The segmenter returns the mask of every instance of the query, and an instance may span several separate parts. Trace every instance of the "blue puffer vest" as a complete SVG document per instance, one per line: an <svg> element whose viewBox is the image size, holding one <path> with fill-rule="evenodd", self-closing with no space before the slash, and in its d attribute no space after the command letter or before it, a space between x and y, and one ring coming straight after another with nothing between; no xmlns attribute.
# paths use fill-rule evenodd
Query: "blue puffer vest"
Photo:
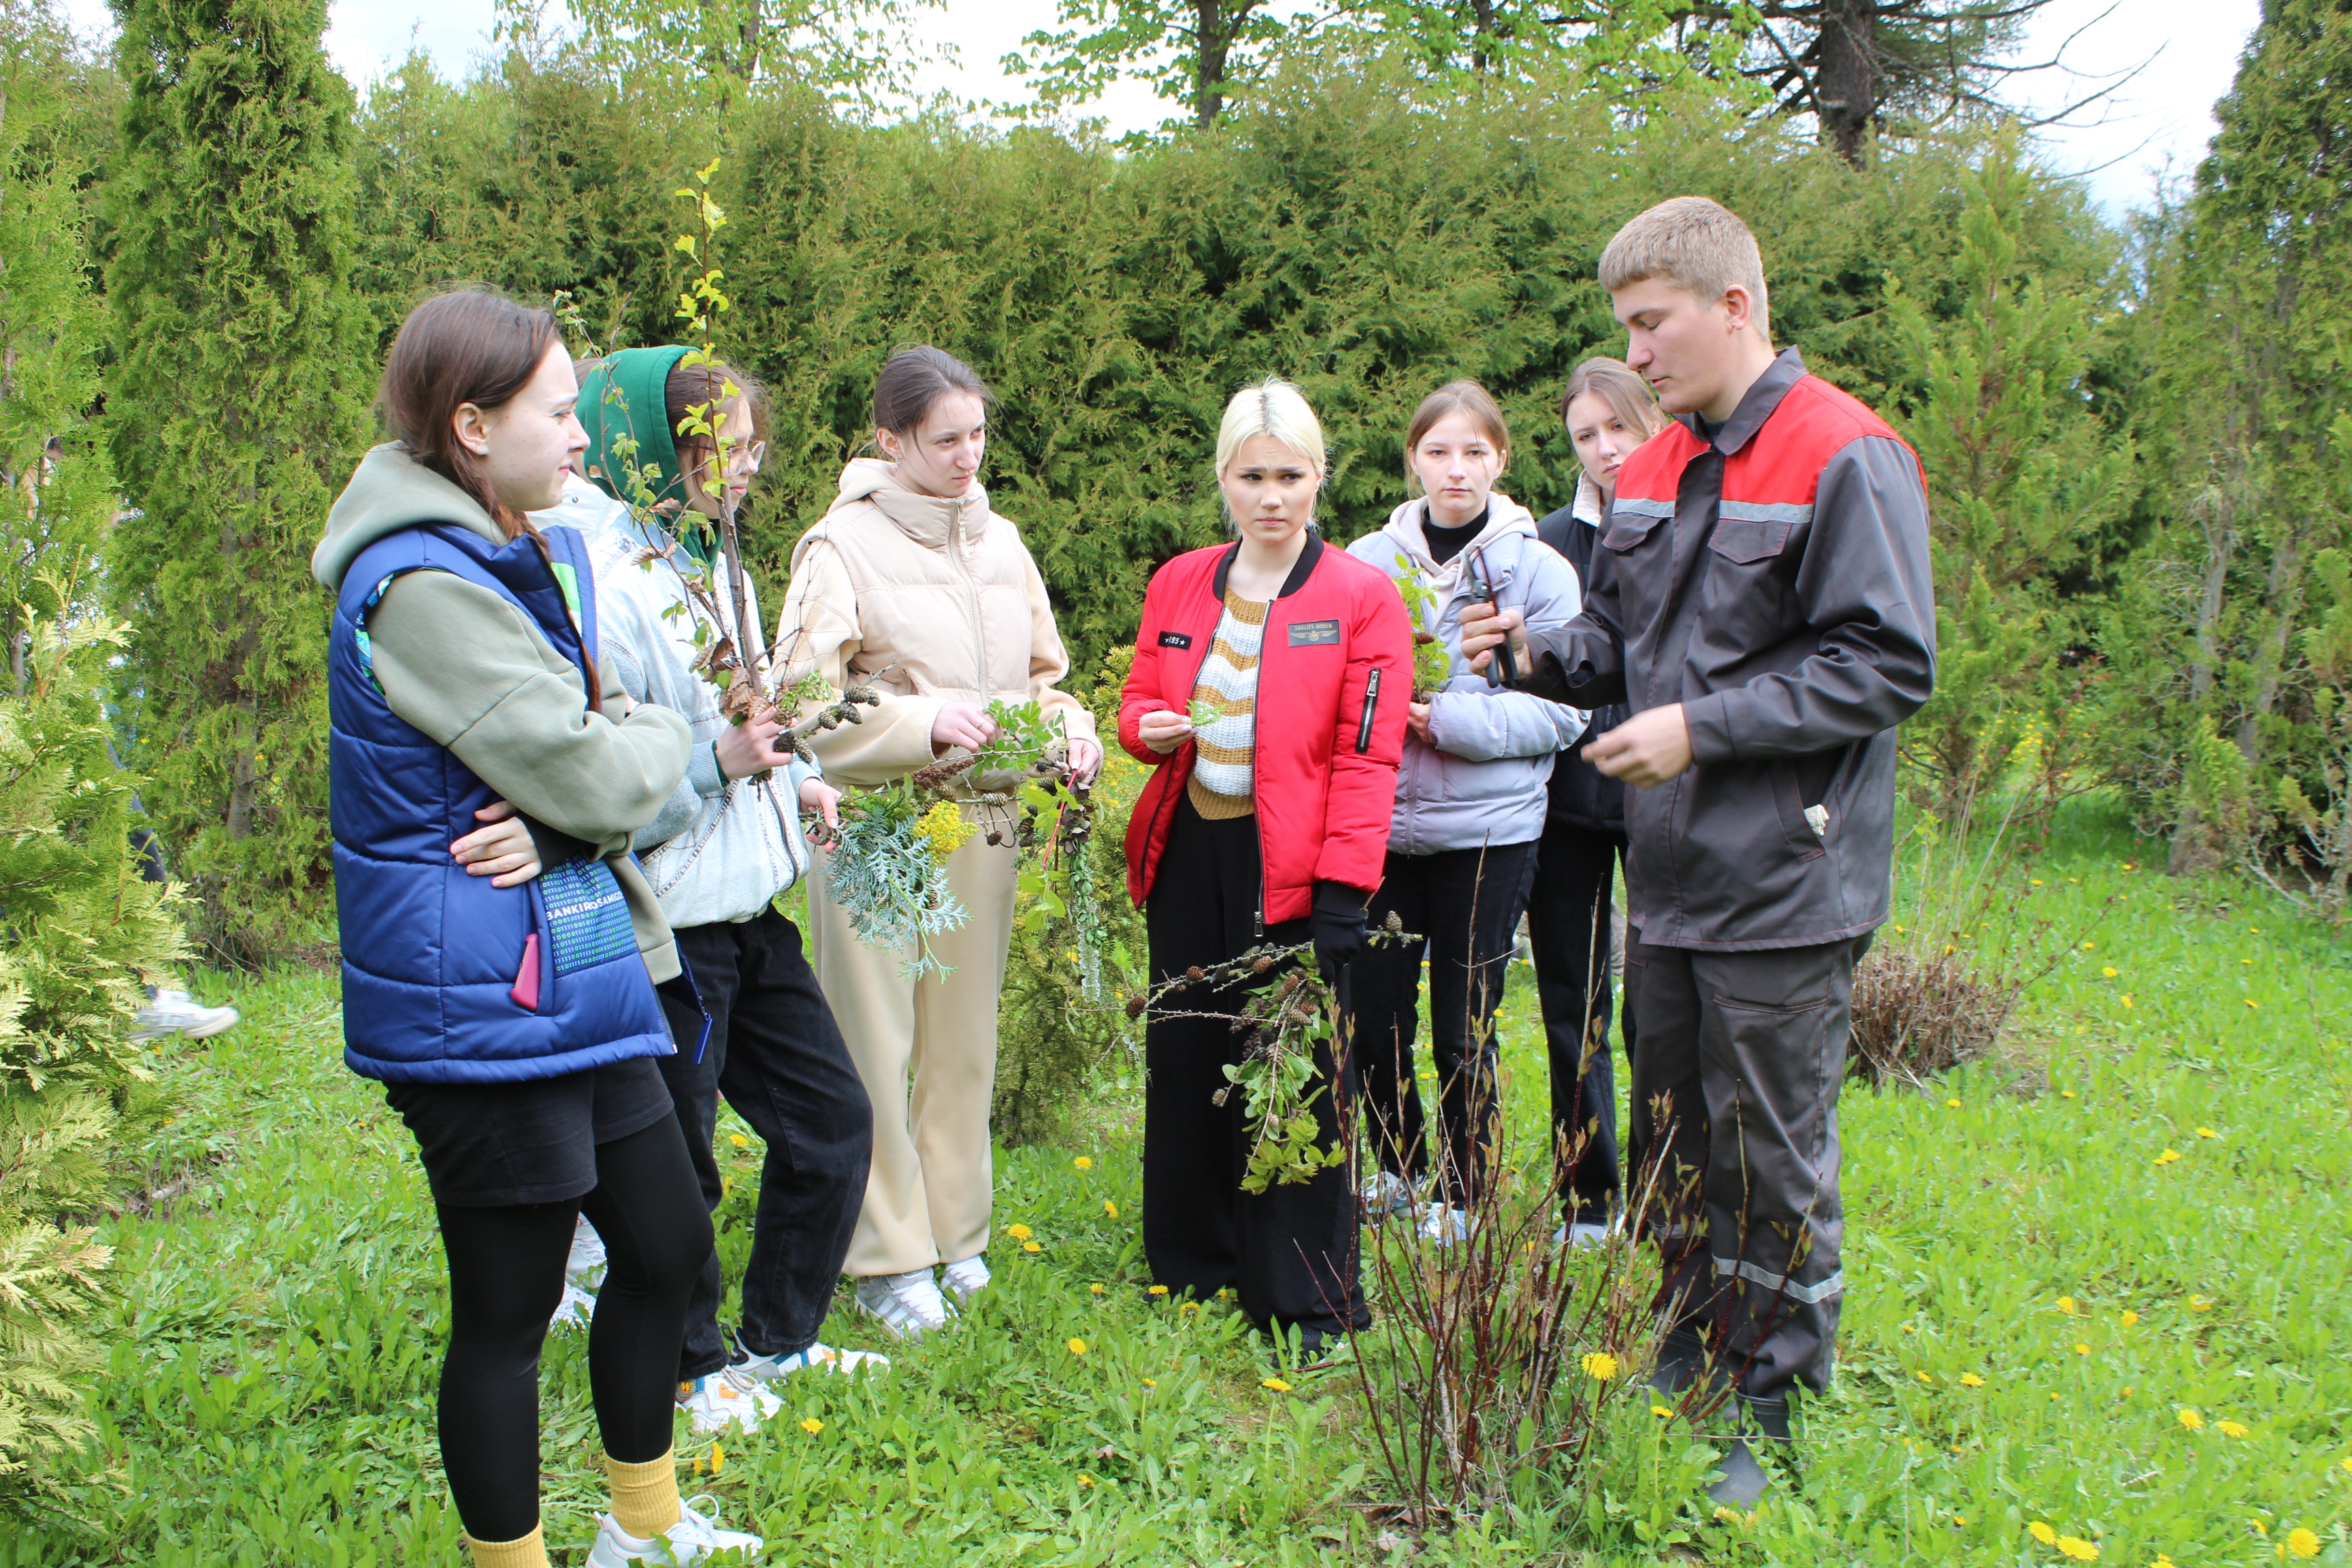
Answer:
<svg viewBox="0 0 2352 1568"><path fill-rule="evenodd" d="M445 570L514 603L564 657L583 669L596 637L593 579L581 537L568 527L543 531L553 565L528 538L498 547L459 526L429 523L388 535L367 547L345 572L330 639L331 824L344 986L346 1064L362 1076L395 1081L496 1082L550 1078L674 1049L617 879L601 859L572 860L509 889L467 874L450 856L448 845L478 826L472 815L498 795L448 751L394 714L376 682L368 652L365 620L392 580L413 570Z"/></svg>

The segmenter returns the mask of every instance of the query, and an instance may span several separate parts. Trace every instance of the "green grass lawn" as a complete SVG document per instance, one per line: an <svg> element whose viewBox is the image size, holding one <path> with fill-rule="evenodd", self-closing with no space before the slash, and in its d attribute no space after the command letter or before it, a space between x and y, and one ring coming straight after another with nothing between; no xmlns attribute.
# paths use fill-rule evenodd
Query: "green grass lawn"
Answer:
<svg viewBox="0 0 2352 1568"><path fill-rule="evenodd" d="M826 1337L898 1356L885 1378L794 1381L785 1416L740 1443L689 1449L730 1524L764 1532L778 1563L1284 1564L1324 1562L1947 1563L2272 1564L2315 1543L2317 1562L2352 1564L2352 963L2340 942L2236 883L2167 880L2117 822L2083 810L2041 862L2009 878L1981 942L2042 926L2068 933L2069 955L2030 995L2004 1053L1916 1092L1850 1089L1843 1106L1849 1278L1836 1391L1807 1412L1804 1485L1747 1519L1713 1519L1689 1500L1686 1432L1619 1446L1554 1519L1492 1517L1447 1537L1402 1542L1356 1505L1391 1498L1346 1369L1267 1389L1274 1362L1226 1308L1189 1312L1143 1293L1136 1125L1129 1107L1098 1107L1069 1146L1012 1151L999 1162L997 1285L957 1331L919 1348L886 1346L871 1326L836 1310ZM109 1226L122 1289L119 1341L94 1395L103 1440L75 1501L91 1529L0 1536L0 1564L449 1563L462 1561L431 1434L445 1290L430 1209L406 1133L376 1090L342 1069L332 979L294 972L233 986L247 1023L168 1066L181 1112L151 1150L125 1151L165 1196ZM556 1336L545 1360L547 1533L559 1562L583 1562L602 1484L580 1337ZM1514 1151L1539 1149L1544 1088L1531 986L1515 983L1507 1008L1507 1102ZM719 1227L731 1277L746 1247L757 1148L727 1144L736 1174Z"/></svg>

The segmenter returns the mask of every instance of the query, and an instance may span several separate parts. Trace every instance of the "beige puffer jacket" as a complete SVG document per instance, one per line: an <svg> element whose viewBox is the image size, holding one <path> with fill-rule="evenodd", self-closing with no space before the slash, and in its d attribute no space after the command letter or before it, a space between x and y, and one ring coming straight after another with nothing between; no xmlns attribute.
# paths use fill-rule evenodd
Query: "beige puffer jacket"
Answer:
<svg viewBox="0 0 2352 1568"><path fill-rule="evenodd" d="M929 496L901 486L895 465L875 458L850 461L829 511L796 545L774 649L790 679L814 667L839 689L866 680L884 695L879 709L866 709L863 722L820 733L811 741L830 781L866 787L886 784L934 760L930 731L940 708L951 701L1036 700L1047 720L1060 717L1070 738L1095 738L1093 717L1076 699L1055 689L1069 668L1041 576L1012 521L993 513L980 485L954 500Z"/></svg>

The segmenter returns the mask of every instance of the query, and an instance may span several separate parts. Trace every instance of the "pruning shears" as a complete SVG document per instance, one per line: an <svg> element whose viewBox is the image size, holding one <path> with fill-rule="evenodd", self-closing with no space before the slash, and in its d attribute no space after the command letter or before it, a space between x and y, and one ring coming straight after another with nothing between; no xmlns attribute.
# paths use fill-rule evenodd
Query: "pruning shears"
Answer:
<svg viewBox="0 0 2352 1568"><path fill-rule="evenodd" d="M1518 673L1507 637L1496 647L1486 673L1489 686L1517 685ZM1483 573L1478 559L1474 557L1465 563L1466 581L1475 598L1491 606L1496 605L1496 589Z"/></svg>

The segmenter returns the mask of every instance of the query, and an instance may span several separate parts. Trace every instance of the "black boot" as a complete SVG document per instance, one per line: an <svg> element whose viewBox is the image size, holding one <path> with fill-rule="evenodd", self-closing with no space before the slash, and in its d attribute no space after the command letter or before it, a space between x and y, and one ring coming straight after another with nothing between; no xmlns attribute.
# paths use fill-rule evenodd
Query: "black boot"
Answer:
<svg viewBox="0 0 2352 1568"><path fill-rule="evenodd" d="M1753 1399L1742 1394L1735 1401L1746 1435L1734 1440L1720 1464L1722 1477L1707 1488L1708 1498L1718 1505L1745 1510L1753 1508L1770 1484L1770 1479L1758 1457L1760 1450L1779 1464L1793 1467L1794 1452L1790 1433L1789 1407L1785 1395Z"/></svg>

